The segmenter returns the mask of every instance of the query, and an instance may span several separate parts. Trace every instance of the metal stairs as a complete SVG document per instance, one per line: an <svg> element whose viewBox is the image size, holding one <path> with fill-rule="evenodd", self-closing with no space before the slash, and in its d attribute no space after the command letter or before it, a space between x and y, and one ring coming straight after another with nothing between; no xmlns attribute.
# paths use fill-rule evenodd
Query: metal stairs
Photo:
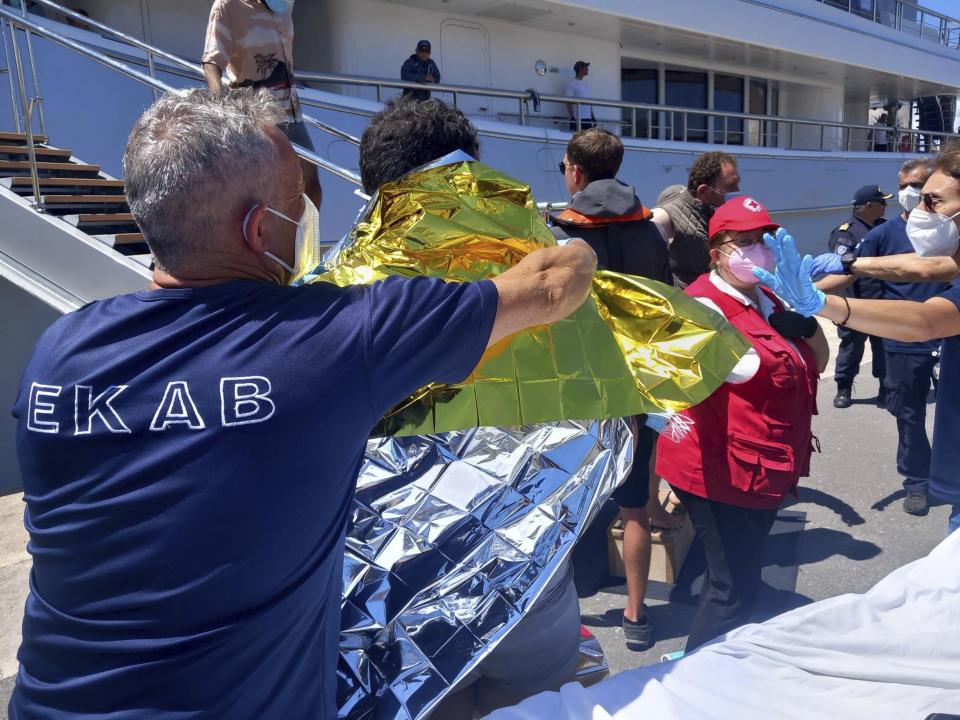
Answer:
<svg viewBox="0 0 960 720"><path fill-rule="evenodd" d="M149 252L142 234L134 221L127 204L122 181L103 176L99 165L85 163L74 158L71 150L48 145L46 136L34 135L34 152L37 159L37 181L41 194L38 200L34 198L33 180L30 174L29 148L26 133L0 132L0 185L26 199L34 200L35 207L42 212L54 216L121 253L149 266Z"/></svg>

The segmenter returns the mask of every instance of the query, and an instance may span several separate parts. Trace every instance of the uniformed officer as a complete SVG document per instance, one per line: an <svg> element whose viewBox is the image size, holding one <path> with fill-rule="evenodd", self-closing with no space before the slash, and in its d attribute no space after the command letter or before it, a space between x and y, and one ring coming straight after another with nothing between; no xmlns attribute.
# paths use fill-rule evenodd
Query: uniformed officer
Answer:
<svg viewBox="0 0 960 720"><path fill-rule="evenodd" d="M833 403L836 408L847 408L852 404L851 395L852 386L862 359L865 342L869 338L872 351L872 375L880 381L878 405L883 406L884 400L883 378L885 373L885 354L882 339L843 327L838 327L840 345L836 360L835 379L837 386L837 394ZM884 222L886 203L893 195L887 194L876 185L869 185L859 188L853 198L853 211L850 219L842 223L832 231L829 241L829 250L840 255L856 254L865 235L874 227ZM883 297L882 282L868 278L859 278L850 288L844 291L849 297L877 299Z"/></svg>

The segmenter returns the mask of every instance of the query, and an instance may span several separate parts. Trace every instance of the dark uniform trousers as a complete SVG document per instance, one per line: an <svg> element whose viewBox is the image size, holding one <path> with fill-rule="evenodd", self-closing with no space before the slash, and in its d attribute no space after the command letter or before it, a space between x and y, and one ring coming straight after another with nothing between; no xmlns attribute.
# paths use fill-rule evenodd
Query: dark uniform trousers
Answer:
<svg viewBox="0 0 960 720"><path fill-rule="evenodd" d="M835 380L838 388L850 388L858 372L863 357L865 344L869 338L872 354L872 375L882 383L885 375L886 361L885 352L882 339L874 336L869 336L863 333L844 327L838 327L837 331L840 339L840 343L836 359Z"/></svg>
<svg viewBox="0 0 960 720"><path fill-rule="evenodd" d="M920 354L888 352L886 356L887 375L885 379L886 397L886 409L896 417L899 437L897 452L897 471L904 477L903 488L910 492L926 493L930 473L931 449L925 426L927 400L933 381L933 371L938 358L931 354Z"/></svg>
<svg viewBox="0 0 960 720"><path fill-rule="evenodd" d="M836 359L835 379L838 389L850 389L859 370L863 355L865 344L869 336L872 353L872 375L883 383L885 355L882 339L864 334L847 328L839 327L838 332L840 344ZM828 244L829 250L841 255L848 251L857 251L865 235L874 227L884 222L882 218L872 227L854 213L850 218L832 231ZM845 292L849 297L866 298L876 298L883 297L879 281L867 278L860 278Z"/></svg>
<svg viewBox="0 0 960 720"><path fill-rule="evenodd" d="M700 595L699 608L689 633L685 649L688 653L719 636L749 622L756 606L761 584L760 578L764 545L777 516L777 509L758 509L735 506L710 500L673 488L688 512L698 537L702 537L706 558L706 573Z"/></svg>

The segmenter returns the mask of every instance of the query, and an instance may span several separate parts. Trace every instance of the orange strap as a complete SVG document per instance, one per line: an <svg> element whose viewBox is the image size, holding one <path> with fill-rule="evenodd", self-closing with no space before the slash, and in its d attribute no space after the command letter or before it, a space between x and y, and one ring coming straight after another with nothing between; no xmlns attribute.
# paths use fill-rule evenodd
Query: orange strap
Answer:
<svg viewBox="0 0 960 720"><path fill-rule="evenodd" d="M641 205L639 209L627 215L609 217L587 216L575 210L568 208L555 216L556 220L573 225L586 226L603 226L618 223L644 220L652 217L652 211Z"/></svg>

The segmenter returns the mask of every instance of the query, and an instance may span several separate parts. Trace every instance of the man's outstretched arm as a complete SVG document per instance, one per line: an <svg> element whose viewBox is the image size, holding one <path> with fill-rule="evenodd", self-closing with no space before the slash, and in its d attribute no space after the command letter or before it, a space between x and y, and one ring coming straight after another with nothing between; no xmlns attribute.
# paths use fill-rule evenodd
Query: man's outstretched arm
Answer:
<svg viewBox="0 0 960 720"><path fill-rule="evenodd" d="M545 248L532 253L493 280L499 295L498 308L488 347L505 337L530 327L555 322L573 313L586 299L590 289L592 278L597 266L596 256L588 244L578 238L560 247Z"/></svg>
<svg viewBox="0 0 960 720"><path fill-rule="evenodd" d="M923 342L960 334L960 312L955 304L944 298L935 297L923 302L894 300L849 299L849 312L843 298L829 295L816 315L841 324L846 318L846 326L864 333L903 342Z"/></svg>
<svg viewBox="0 0 960 720"><path fill-rule="evenodd" d="M956 257L922 257L913 253L876 257L858 257L851 265L852 275L896 282L949 282L960 276L960 266Z"/></svg>

